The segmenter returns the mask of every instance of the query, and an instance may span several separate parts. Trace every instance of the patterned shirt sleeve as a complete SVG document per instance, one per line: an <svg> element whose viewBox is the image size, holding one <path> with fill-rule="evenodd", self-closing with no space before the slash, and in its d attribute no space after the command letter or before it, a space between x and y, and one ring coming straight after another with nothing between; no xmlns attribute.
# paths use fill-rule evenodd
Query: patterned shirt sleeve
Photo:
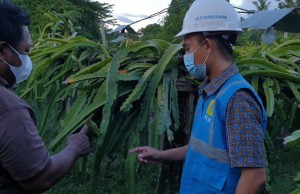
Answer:
<svg viewBox="0 0 300 194"><path fill-rule="evenodd" d="M245 90L239 90L232 96L228 104L226 112L226 121L227 143L231 165L232 168L237 167L265 167L263 146L264 142L264 134L262 128L262 113L261 109L259 105L249 91Z"/></svg>

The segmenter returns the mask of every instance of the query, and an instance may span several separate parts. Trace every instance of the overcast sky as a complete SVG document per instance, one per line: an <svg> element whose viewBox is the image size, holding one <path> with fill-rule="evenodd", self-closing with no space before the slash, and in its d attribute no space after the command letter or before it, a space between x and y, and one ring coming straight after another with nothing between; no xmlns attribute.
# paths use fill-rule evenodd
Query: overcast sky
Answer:
<svg viewBox="0 0 300 194"><path fill-rule="evenodd" d="M168 7L171 1L172 0L97 0L100 2L105 2L110 4L114 4L114 17L118 19L118 24L129 24L133 22L146 17L162 10ZM254 10L255 6L252 3L253 0L229 0L235 6L249 10ZM163 15L152 18L154 19L148 19L144 21L137 23L131 26L136 30L137 30L148 25L148 24L161 22L164 15ZM276 0L268 0L271 1L271 5L269 9L274 9L278 6Z"/></svg>

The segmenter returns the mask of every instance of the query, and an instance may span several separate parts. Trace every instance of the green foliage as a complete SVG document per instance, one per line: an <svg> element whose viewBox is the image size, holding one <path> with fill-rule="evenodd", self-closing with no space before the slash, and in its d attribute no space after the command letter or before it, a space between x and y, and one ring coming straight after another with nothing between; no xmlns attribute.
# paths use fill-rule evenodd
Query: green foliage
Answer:
<svg viewBox="0 0 300 194"><path fill-rule="evenodd" d="M238 38L237 45L242 45L240 46L247 45L260 45L261 43L261 36L263 32L261 30L257 30L250 29L246 30L238 36Z"/></svg>
<svg viewBox="0 0 300 194"><path fill-rule="evenodd" d="M276 0L278 3L278 8L282 9L283 8L299 7L300 5L300 0Z"/></svg>
<svg viewBox="0 0 300 194"><path fill-rule="evenodd" d="M190 0L172 0L169 7L167 14L168 15L164 18L163 25L164 30L163 37L164 39L168 41L172 41L175 40L175 35L179 33L179 32L182 27L184 17L189 7L189 4L193 2Z"/></svg>
<svg viewBox="0 0 300 194"><path fill-rule="evenodd" d="M257 1L253 1L252 3L256 8L258 11L268 10L269 5L270 7L271 1L265 0L255 0Z"/></svg>
<svg viewBox="0 0 300 194"><path fill-rule="evenodd" d="M300 146L300 130L296 130L298 131L295 131L291 134L293 135L287 136L284 140L284 145L285 143L288 147L296 149Z"/></svg>
<svg viewBox="0 0 300 194"><path fill-rule="evenodd" d="M162 34L164 30L163 26L162 26L158 24L151 24L149 25L144 28L140 29L140 30L143 34L143 38L142 36L141 40L148 40L153 39L162 38L163 34Z"/></svg>
<svg viewBox="0 0 300 194"><path fill-rule="evenodd" d="M237 64L240 70L242 75L244 75L258 92L265 103L267 114L270 120L268 126L271 138L275 138L276 137L285 131L293 130L293 126L298 124L296 119L295 121L295 115L297 115L297 105L299 102L300 71L299 66L300 60L294 52L299 53L300 51L300 40L289 40L282 44L271 47L262 46L260 47L253 47L249 46L245 47L237 47L236 55L238 60ZM288 113L281 110L292 110Z"/></svg>
<svg viewBox="0 0 300 194"><path fill-rule="evenodd" d="M105 159L102 164L100 169L102 173L100 175L99 180L97 183L97 191L92 193L103 194L114 194L129 193L127 189L128 185L128 177L126 173L123 173L127 170L126 164L126 160L127 154L120 153L114 160L109 159ZM77 168L73 168L71 172L62 180L45 193L48 194L61 194L66 193L79 194L92 194L87 188L91 187L90 186L92 177L90 175L91 171L93 170L91 166L88 165L82 172ZM133 172L136 177L136 185L135 189L139 192L136 193L149 194L154 194L157 183L159 169L159 165L149 165L142 168L138 168L138 173ZM93 157L88 157L88 164L92 158Z"/></svg>
<svg viewBox="0 0 300 194"><path fill-rule="evenodd" d="M106 3L101 3L97 1L85 0L68 0L71 4L77 8L77 14L80 13L76 22L75 25L80 26L82 28L78 31L79 35L83 36L87 38L95 41L100 40L100 36L101 36L99 29L99 22L100 20L104 20L106 24L113 24L115 23L115 19L113 19L112 13L113 9L113 5Z"/></svg>
<svg viewBox="0 0 300 194"><path fill-rule="evenodd" d="M74 18L75 22L77 18L78 20L78 15L74 12L75 8L69 1L65 0L59 0L47 1L43 0L42 4L40 0L32 0L28 1L20 0L11 0L15 3L21 6L26 9L29 13L31 21L31 24L29 28L33 38L37 38L43 27L47 25L49 22L48 18L44 16L44 13L46 13L49 11L55 11L59 13L63 14L67 17Z"/></svg>
<svg viewBox="0 0 300 194"><path fill-rule="evenodd" d="M271 171L272 174L271 179L271 185L272 189L269 193L273 194L277 194L290 193L297 188L297 183L295 182L295 178L300 170L299 161L300 153L300 149L293 150L289 150L278 147L276 147L273 153L269 155L269 167ZM296 192L292 193L295 194L299 194Z"/></svg>
<svg viewBox="0 0 300 194"><path fill-rule="evenodd" d="M42 0L32 0L28 1L20 0L11 0L21 6L25 8L29 13L31 20L30 31L32 36L34 40L39 37L42 30L50 21L44 14L50 12L55 12L65 17L67 21L73 23L74 26L80 26L81 28L77 31L79 35L84 36L95 41L100 39L99 25L98 22L100 19L105 20L109 23L114 23L114 20L112 18L112 5L105 3L94 2L87 0L54 0L50 1Z"/></svg>
<svg viewBox="0 0 300 194"><path fill-rule="evenodd" d="M143 40L158 39L162 39L170 42L177 41L179 40L175 38L176 33L177 35L181 29L184 17L188 9L190 4L192 4L193 0L172 0L169 6L169 8L166 15L162 21L161 24L151 24L139 30L145 35L140 39Z"/></svg>
<svg viewBox="0 0 300 194"><path fill-rule="evenodd" d="M137 165L136 154L128 154L126 161L126 174L128 179L127 190L128 192L133 194L138 193L136 182L136 178L135 174L136 174ZM130 138L130 143L129 148L132 149L138 146L140 146L140 137L138 133L132 133L131 137Z"/></svg>

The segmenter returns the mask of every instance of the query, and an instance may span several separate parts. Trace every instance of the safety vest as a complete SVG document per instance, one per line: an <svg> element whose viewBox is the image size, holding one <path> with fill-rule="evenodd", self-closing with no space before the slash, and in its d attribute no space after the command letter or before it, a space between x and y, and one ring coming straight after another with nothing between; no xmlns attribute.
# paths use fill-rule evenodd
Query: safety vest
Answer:
<svg viewBox="0 0 300 194"><path fill-rule="evenodd" d="M191 194L198 193L202 194L219 193L234 193L241 174L241 168L231 168L226 139L226 108L230 99L234 93L241 89L248 89L256 99L260 106L262 111L262 128L264 133L266 129L267 121L265 110L260 98L248 82L239 74L236 74L229 79L228 79L224 85L213 94L205 98L201 95L198 102L195 114L193 127L187 152L181 180L180 194Z"/></svg>

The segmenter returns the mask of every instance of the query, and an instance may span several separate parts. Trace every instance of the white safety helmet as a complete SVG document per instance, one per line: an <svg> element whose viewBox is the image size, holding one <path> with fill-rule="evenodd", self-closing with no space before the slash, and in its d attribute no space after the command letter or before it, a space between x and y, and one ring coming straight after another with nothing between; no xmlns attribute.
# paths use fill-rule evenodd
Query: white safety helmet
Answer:
<svg viewBox="0 0 300 194"><path fill-rule="evenodd" d="M195 0L186 14L184 20L183 24L182 31L175 36L178 37L191 33L196 32L224 31L237 32L242 32L241 26L241 22L237 12L231 4L225 0Z"/></svg>

